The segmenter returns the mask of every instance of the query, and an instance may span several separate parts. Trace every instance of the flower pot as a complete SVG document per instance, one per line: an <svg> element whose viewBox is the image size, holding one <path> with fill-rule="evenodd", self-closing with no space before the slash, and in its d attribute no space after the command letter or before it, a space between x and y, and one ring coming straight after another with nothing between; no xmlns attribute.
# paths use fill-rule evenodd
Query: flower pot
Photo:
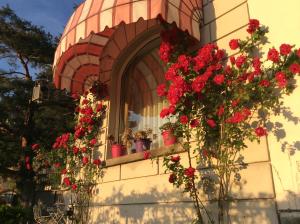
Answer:
<svg viewBox="0 0 300 224"><path fill-rule="evenodd" d="M172 130L166 130L162 132L163 141L165 146L169 146L175 144L177 141L176 135L175 137Z"/></svg>
<svg viewBox="0 0 300 224"><path fill-rule="evenodd" d="M122 154L122 150L123 148L121 144L113 144L111 147L112 158L116 158L121 156Z"/></svg>
<svg viewBox="0 0 300 224"><path fill-rule="evenodd" d="M145 139L142 140L144 145L145 150L150 150L151 144L152 143L151 139L147 139L149 138Z"/></svg>
<svg viewBox="0 0 300 224"><path fill-rule="evenodd" d="M144 141L141 139L135 140L135 146L136 152L140 152L144 151Z"/></svg>

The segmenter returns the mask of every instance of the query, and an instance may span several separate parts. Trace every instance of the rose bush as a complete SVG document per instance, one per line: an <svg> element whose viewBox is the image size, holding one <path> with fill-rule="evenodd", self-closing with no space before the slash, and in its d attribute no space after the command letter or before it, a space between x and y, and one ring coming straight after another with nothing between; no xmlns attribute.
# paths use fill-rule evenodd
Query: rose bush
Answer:
<svg viewBox="0 0 300 224"><path fill-rule="evenodd" d="M184 149L188 152L189 166L185 168L176 157L164 157L165 170L170 172L169 182L178 187L183 187L184 191L189 193L194 202L198 217L197 222L202 224L204 213L212 224L212 219L201 202L197 185L204 186L206 182L213 186L219 209L218 216L218 223L225 223L224 211L226 203L230 201L229 188L232 181L238 181L240 177L239 172L244 166L239 153L246 148L245 140L259 140L259 138L268 134L265 125L273 111L279 111L282 105L282 94L291 94L295 87L294 77L300 73L300 50L289 44L282 44L278 50L274 47L269 50L266 58L261 58L260 46L265 43L266 28L260 25L259 20L251 19L247 28L250 36L245 40L234 39L229 42L229 47L233 50L239 50L239 54L228 57L225 50L219 49L217 45L212 43L205 45L198 50L193 52L183 47L182 43L186 43L184 35L175 28L168 29L161 35L162 43L159 51L162 61L168 65L165 75L166 82L157 87L158 96L164 97L169 104L169 107L163 108L160 115L162 118L167 117L174 121L180 129L183 138L181 143ZM211 167L211 175L204 174L201 170L195 172L196 167L192 166L192 155L196 157L197 165ZM191 147L192 140L196 146Z"/></svg>

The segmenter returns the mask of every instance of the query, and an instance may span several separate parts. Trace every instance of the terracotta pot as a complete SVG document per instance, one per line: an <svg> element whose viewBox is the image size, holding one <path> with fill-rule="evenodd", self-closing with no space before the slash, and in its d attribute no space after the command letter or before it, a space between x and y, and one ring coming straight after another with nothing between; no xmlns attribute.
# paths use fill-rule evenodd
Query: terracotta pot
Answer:
<svg viewBox="0 0 300 224"><path fill-rule="evenodd" d="M144 151L144 141L141 139L137 140L135 140L135 146L136 152L140 152Z"/></svg>
<svg viewBox="0 0 300 224"><path fill-rule="evenodd" d="M122 154L123 146L120 144L114 144L111 146L112 158L116 158L121 156Z"/></svg>
<svg viewBox="0 0 300 224"><path fill-rule="evenodd" d="M175 137L172 130L166 130L162 132L163 141L165 146L169 146L175 144L177 141L176 135Z"/></svg>

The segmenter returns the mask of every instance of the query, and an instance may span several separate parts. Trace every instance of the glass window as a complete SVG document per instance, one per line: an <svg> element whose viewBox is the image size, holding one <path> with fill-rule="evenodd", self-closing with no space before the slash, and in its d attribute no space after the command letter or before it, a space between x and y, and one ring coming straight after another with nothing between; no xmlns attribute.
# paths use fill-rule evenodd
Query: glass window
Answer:
<svg viewBox="0 0 300 224"><path fill-rule="evenodd" d="M161 98L157 96L156 89L157 85L164 83L164 73L165 69L164 66L160 60L158 54L158 49L153 49L152 51L133 60L133 61L123 75L122 80L121 100L120 128L119 133L122 134L126 128L130 128L134 132L148 129L150 128L157 137L152 140L151 149L153 149L162 146L162 140L159 128L166 120L160 118L160 112L163 107L167 107ZM134 143L132 148L134 150Z"/></svg>

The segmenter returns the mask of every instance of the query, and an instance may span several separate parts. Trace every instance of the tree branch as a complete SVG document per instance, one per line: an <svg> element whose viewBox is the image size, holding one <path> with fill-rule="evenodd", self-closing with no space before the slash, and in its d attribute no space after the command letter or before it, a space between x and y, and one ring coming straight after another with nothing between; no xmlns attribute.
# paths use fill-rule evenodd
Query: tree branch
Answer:
<svg viewBox="0 0 300 224"><path fill-rule="evenodd" d="M6 72L0 73L0 76L9 75L13 74L17 74L22 75L26 77L26 74L21 72L13 71L11 72Z"/></svg>

